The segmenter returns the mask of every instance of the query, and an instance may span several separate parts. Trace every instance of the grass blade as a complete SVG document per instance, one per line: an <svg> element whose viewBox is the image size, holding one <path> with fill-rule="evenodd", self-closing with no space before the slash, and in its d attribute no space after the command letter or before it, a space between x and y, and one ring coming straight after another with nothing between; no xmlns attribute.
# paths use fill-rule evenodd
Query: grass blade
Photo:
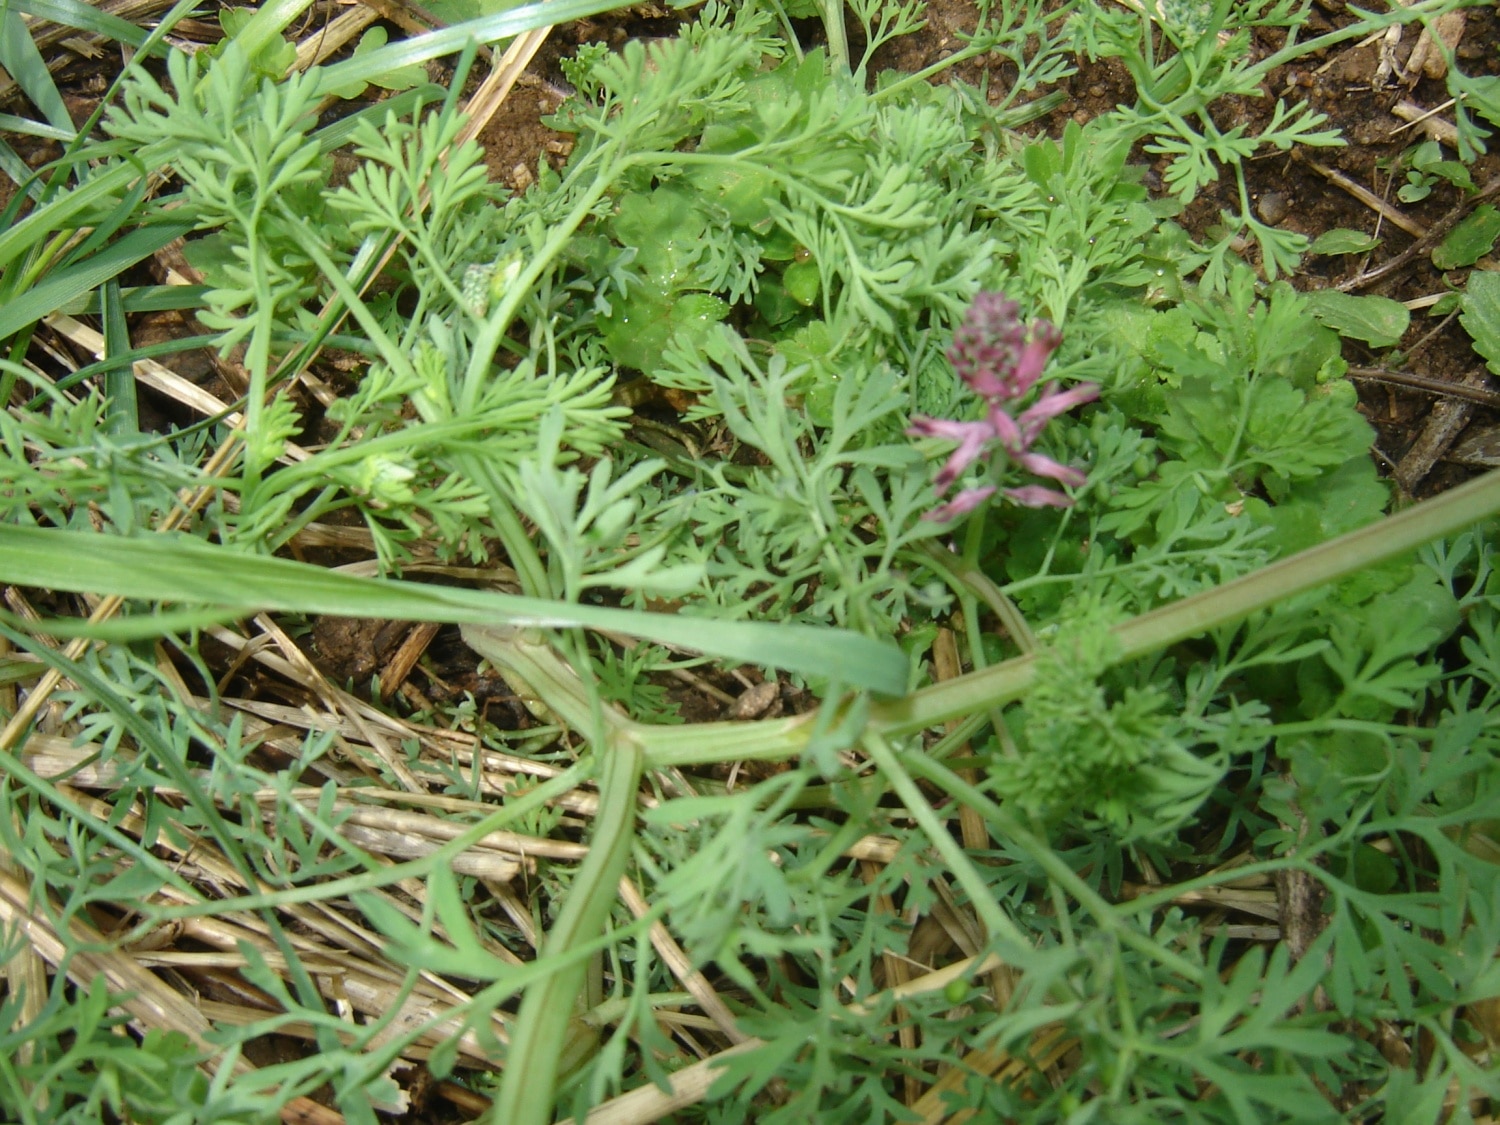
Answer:
<svg viewBox="0 0 1500 1125"><path fill-rule="evenodd" d="M92 257L48 275L44 280L0 309L0 339L7 337L94 289L192 229L191 223L145 227L127 235Z"/></svg>
<svg viewBox="0 0 1500 1125"><path fill-rule="evenodd" d="M365 82L406 65L418 64L460 51L468 42L491 43L546 26L571 22L625 6L620 0L546 0L546 2L525 5L506 12L459 24L384 47L322 69L319 73L319 90L330 92L357 82Z"/></svg>
<svg viewBox="0 0 1500 1125"><path fill-rule="evenodd" d="M345 616L539 628L591 628L623 633L724 658L822 677L835 668L844 684L893 696L904 692L907 682L907 657L895 646L846 631L802 625L720 621L570 604L465 589L356 577L285 559L243 555L193 539L162 536L131 539L64 530L0 527L0 581L70 592L110 594L136 599L219 606L235 617L252 610L277 610ZM144 616L141 636L162 631Z"/></svg>
<svg viewBox="0 0 1500 1125"><path fill-rule="evenodd" d="M24 93L41 112L48 122L60 130L66 131L70 139L77 132L62 98L20 12L8 7L0 13L0 62L11 75Z"/></svg>
<svg viewBox="0 0 1500 1125"><path fill-rule="evenodd" d="M12 0L12 10L82 31L94 33L138 48L147 38L147 32L125 20L78 0Z"/></svg>
<svg viewBox="0 0 1500 1125"><path fill-rule="evenodd" d="M107 402L106 428L115 436L130 436L140 433L135 380L130 365L118 365L107 371L104 380ZM112 277L102 285L100 293L104 311L103 320L106 362L130 348L129 332L118 281Z"/></svg>

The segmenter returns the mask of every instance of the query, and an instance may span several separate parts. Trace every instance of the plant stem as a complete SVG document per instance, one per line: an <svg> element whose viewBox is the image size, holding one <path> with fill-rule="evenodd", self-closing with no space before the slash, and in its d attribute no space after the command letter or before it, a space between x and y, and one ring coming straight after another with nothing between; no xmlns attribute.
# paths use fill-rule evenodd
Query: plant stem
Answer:
<svg viewBox="0 0 1500 1125"><path fill-rule="evenodd" d="M634 738L609 738L594 751L600 760L600 802L589 853L576 874L557 920L550 930L538 960L564 954L601 932L615 899L615 889L626 866L634 836L636 796L645 757ZM558 1063L589 963L581 959L568 963L527 988L515 1023L500 1089L488 1120L498 1125L547 1125L552 1119Z"/></svg>
<svg viewBox="0 0 1500 1125"><path fill-rule="evenodd" d="M820 0L821 16L829 46L830 61L834 68L850 71L850 59L847 36L844 19L844 0Z"/></svg>
<svg viewBox="0 0 1500 1125"><path fill-rule="evenodd" d="M927 801L895 751L879 733L868 730L861 742L870 757L969 896L976 913L986 928L988 937L999 944L999 953L1008 961L1015 962L1031 950L1031 942L997 904L989 887L962 846L956 841Z"/></svg>
<svg viewBox="0 0 1500 1125"><path fill-rule="evenodd" d="M1495 471L1412 508L1331 540L1235 580L1136 617L1113 630L1120 646L1117 658L1121 663L1239 620L1256 611L1406 553L1431 540L1446 536L1500 513L1500 471ZM1035 657L1024 655L993 667L926 688L899 700L876 703L870 711L874 725L888 734L912 733L983 708L1019 698L1035 680Z"/></svg>

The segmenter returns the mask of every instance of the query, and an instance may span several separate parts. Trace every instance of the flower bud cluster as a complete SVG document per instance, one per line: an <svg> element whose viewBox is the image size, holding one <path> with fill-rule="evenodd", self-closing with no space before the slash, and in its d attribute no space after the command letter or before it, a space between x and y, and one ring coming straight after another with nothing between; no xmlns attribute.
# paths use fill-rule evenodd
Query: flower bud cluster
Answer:
<svg viewBox="0 0 1500 1125"><path fill-rule="evenodd" d="M1001 451L1009 461L1029 473L1075 487L1086 482L1084 474L1030 450L1051 418L1098 397L1098 387L1087 383L1062 392L1049 383L1036 403L1018 415L1012 414L1014 404L1031 392L1061 340L1061 332L1047 320L1036 320L1029 328L1019 319L1019 305L997 292L978 293L946 354L959 375L987 404L982 420L966 422L920 416L913 417L908 436L945 438L959 443L933 481L938 495L944 494L970 465ZM948 522L975 509L998 491L1015 503L1031 507L1071 505L1072 500L1060 491L1037 484L1003 489L993 484L962 489L950 500L925 514L926 519Z"/></svg>

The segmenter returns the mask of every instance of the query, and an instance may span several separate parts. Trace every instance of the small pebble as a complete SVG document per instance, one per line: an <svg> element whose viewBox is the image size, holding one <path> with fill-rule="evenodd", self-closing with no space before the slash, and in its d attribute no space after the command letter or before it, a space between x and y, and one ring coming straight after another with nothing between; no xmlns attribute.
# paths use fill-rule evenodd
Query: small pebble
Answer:
<svg viewBox="0 0 1500 1125"><path fill-rule="evenodd" d="M771 680L754 685L743 692L729 709L729 718L737 720L745 720L759 717L768 711L779 695L779 681Z"/></svg>
<svg viewBox="0 0 1500 1125"><path fill-rule="evenodd" d="M1098 84L1089 86L1087 92L1091 98L1100 99L1104 97L1106 93L1105 87Z"/></svg>
<svg viewBox="0 0 1500 1125"><path fill-rule="evenodd" d="M1285 194L1278 192L1266 192L1261 195L1257 204L1257 212L1262 221L1273 226L1280 224L1286 217L1290 209L1288 200Z"/></svg>

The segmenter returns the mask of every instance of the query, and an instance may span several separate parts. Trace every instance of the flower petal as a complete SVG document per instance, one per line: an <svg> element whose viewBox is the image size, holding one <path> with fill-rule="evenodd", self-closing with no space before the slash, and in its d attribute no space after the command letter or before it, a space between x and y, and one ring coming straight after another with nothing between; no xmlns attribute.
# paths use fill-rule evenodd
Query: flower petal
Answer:
<svg viewBox="0 0 1500 1125"><path fill-rule="evenodd" d="M1051 355L1061 343L1062 337L1060 330L1046 320L1039 320L1034 323L1031 336L1017 358L1010 376L1012 390L1009 397L1018 398L1025 394L1036 383Z"/></svg>
<svg viewBox="0 0 1500 1125"><path fill-rule="evenodd" d="M1022 432L1015 421L1003 407L995 405L988 412L986 421L993 434L1003 448L1013 456L1021 452L1025 446Z"/></svg>
<svg viewBox="0 0 1500 1125"><path fill-rule="evenodd" d="M941 438L959 442L958 446L934 479L934 488L941 495L967 467L982 456L985 445L995 436L988 422L965 422L919 416L913 418L907 432L908 436Z"/></svg>
<svg viewBox="0 0 1500 1125"><path fill-rule="evenodd" d="M1061 464L1047 457L1027 452L1014 456L1015 462L1027 471L1035 475L1049 478L1074 487L1082 486L1086 481L1086 475L1078 470Z"/></svg>
<svg viewBox="0 0 1500 1125"><path fill-rule="evenodd" d="M1053 391L1050 387L1037 402L1021 414L1018 420L1023 432L1037 432L1049 420L1077 406L1097 399L1099 395L1098 384L1084 383L1062 392Z"/></svg>
<svg viewBox="0 0 1500 1125"><path fill-rule="evenodd" d="M1005 490L1004 495L1015 503L1028 507L1069 507L1073 505L1073 500L1062 493L1036 485L1029 485L1023 487Z"/></svg>
<svg viewBox="0 0 1500 1125"><path fill-rule="evenodd" d="M922 518L934 522L948 522L974 510L998 490L993 486L986 486L978 488L962 490L949 502L925 513Z"/></svg>

